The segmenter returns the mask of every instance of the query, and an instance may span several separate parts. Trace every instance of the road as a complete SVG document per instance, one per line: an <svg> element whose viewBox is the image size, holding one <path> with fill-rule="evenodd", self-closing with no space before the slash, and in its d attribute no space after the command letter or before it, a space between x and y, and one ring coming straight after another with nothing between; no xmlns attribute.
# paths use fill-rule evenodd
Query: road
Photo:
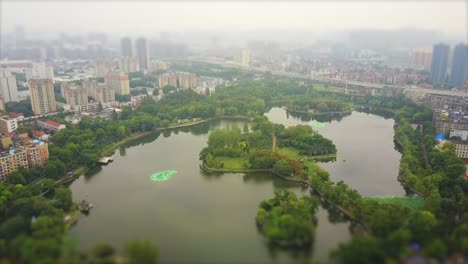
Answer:
<svg viewBox="0 0 468 264"><path fill-rule="evenodd" d="M359 86L370 89L381 89L388 86L384 84L369 83L356 81L350 81L340 80L328 78L316 78L309 75L302 74L289 72L269 70L269 69L251 66L243 65L242 64L230 61L225 61L216 59L196 58L192 57L187 59L187 61L207 63L219 65L224 67L233 68L239 68L243 70L256 71L266 73L270 73L273 75L287 77L292 78L309 80L314 82L323 83L329 82L334 83L339 83L344 85L349 84L347 85ZM461 96L468 97L468 93L464 92L447 90L439 90L415 87L413 86L406 86L388 85L392 87L402 89L405 93L407 92L428 93L442 95L457 96Z"/></svg>

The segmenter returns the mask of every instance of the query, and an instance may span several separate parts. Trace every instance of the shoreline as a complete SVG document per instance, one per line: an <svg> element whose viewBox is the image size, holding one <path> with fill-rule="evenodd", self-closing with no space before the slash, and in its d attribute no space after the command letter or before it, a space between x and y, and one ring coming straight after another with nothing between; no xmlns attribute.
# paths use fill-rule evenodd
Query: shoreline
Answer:
<svg viewBox="0 0 468 264"><path fill-rule="evenodd" d="M319 196L320 200L326 203L342 213L346 217L352 221L358 224L367 232L367 227L362 221L358 219L354 216L347 210L343 208L328 200L326 196L324 195L318 190L308 182L304 180L290 178L282 175L275 172L271 169L256 169L252 170L246 169L221 169L211 168L206 165L204 161L200 166L201 169L208 172L227 173L256 173L261 172L270 173L276 176L285 180L298 183L303 184Z"/></svg>
<svg viewBox="0 0 468 264"><path fill-rule="evenodd" d="M284 108L286 112L302 114L306 114L312 117L315 116L329 115L340 114L347 114L351 113L356 109L352 109L345 111L334 111L324 112L314 113L306 111L294 110L290 109L287 107Z"/></svg>

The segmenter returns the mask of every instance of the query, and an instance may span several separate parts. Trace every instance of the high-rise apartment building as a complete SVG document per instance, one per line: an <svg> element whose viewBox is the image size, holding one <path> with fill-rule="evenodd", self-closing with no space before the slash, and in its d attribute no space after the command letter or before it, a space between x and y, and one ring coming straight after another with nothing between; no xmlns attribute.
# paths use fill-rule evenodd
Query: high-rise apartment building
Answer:
<svg viewBox="0 0 468 264"><path fill-rule="evenodd" d="M137 72L140 70L139 61L137 57L121 57L119 61L119 70L122 72L126 73Z"/></svg>
<svg viewBox="0 0 468 264"><path fill-rule="evenodd" d="M112 71L113 71L113 65L112 61L108 60L95 60L94 65L94 71L96 76L99 77L103 77L108 73Z"/></svg>
<svg viewBox="0 0 468 264"><path fill-rule="evenodd" d="M0 68L0 95L4 97L5 102L14 102L19 101L16 79L16 78L9 70Z"/></svg>
<svg viewBox="0 0 468 264"><path fill-rule="evenodd" d="M159 79L159 86L160 88L164 88L166 86L172 86L176 88L188 89L192 89L197 87L197 77L196 75L192 73L183 72L179 72L177 73L169 73L161 75Z"/></svg>
<svg viewBox="0 0 468 264"><path fill-rule="evenodd" d="M450 84L455 87L463 87L465 83L466 76L468 71L468 45L461 43L456 46L454 50L451 69L450 80Z"/></svg>
<svg viewBox="0 0 468 264"><path fill-rule="evenodd" d="M245 48L244 47L241 51L241 64L244 65L249 65L250 63L250 53L249 49Z"/></svg>
<svg viewBox="0 0 468 264"><path fill-rule="evenodd" d="M53 86L52 79L30 79L28 82L29 85L30 97L33 112L37 115L44 114L57 111L55 98Z"/></svg>
<svg viewBox="0 0 468 264"><path fill-rule="evenodd" d="M139 61L139 64L140 70L149 70L150 63L149 60L149 51L148 46L147 39L143 38L138 38L136 41L136 50Z"/></svg>
<svg viewBox="0 0 468 264"><path fill-rule="evenodd" d="M441 43L440 44L436 44L433 48L431 68L430 75L430 81L434 84L440 84L445 82L446 78L447 70L447 66L449 54L449 46L445 44Z"/></svg>
<svg viewBox="0 0 468 264"><path fill-rule="evenodd" d="M126 37L125 38L121 38L121 57L125 57L130 58L128 57L133 57L132 46L132 42L130 38Z"/></svg>
<svg viewBox="0 0 468 264"><path fill-rule="evenodd" d="M109 72L105 77L105 83L109 86L114 90L116 94L125 95L130 94L129 78L128 75L122 72Z"/></svg>
<svg viewBox="0 0 468 264"><path fill-rule="evenodd" d="M96 96L95 92L97 88L97 84L98 84L96 80L91 81L87 80L86 80L82 82L82 86L84 90L85 88L87 92L87 95L91 97L96 98Z"/></svg>
<svg viewBox="0 0 468 264"><path fill-rule="evenodd" d="M96 101L101 103L102 104L112 102L116 101L115 100L115 91L113 87L108 85L104 83L97 83L95 93L95 99Z"/></svg>
<svg viewBox="0 0 468 264"><path fill-rule="evenodd" d="M430 69L431 65L432 57L432 50L429 48L419 48L417 49L413 49L411 55L411 60L412 64L416 65L421 66L425 69Z"/></svg>
<svg viewBox="0 0 468 264"><path fill-rule="evenodd" d="M76 87L69 87L65 89L65 96L66 102L72 109L76 106L84 105L88 104L88 94L86 89L82 87L78 86L74 86Z"/></svg>

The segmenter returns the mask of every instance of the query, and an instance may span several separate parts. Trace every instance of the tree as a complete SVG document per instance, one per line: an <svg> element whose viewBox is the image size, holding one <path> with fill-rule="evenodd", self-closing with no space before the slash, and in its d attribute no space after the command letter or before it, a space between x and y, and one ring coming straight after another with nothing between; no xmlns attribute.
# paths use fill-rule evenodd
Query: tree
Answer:
<svg viewBox="0 0 468 264"><path fill-rule="evenodd" d="M429 211L421 210L413 215L410 219L408 225L412 233L414 239L418 242L423 243L431 238L433 229L437 223L435 216Z"/></svg>
<svg viewBox="0 0 468 264"><path fill-rule="evenodd" d="M68 211L72 205L73 204L72 199L72 193L70 189L68 188L63 187L59 187L55 189L54 199L56 200L55 202L57 206L61 208L65 211Z"/></svg>
<svg viewBox="0 0 468 264"><path fill-rule="evenodd" d="M273 171L281 175L288 176L289 176L293 173L293 169L290 165L288 161L284 160L278 160L273 166Z"/></svg>
<svg viewBox="0 0 468 264"><path fill-rule="evenodd" d="M344 243L340 244L337 250L335 250L332 254L340 259L342 263L349 264L366 264L385 263L385 255L382 249L378 247L376 240L371 237L354 237L351 241Z"/></svg>
<svg viewBox="0 0 468 264"><path fill-rule="evenodd" d="M424 250L427 255L431 257L438 258L436 259L442 260L447 254L447 249L445 244L442 240L438 239L434 239L426 246Z"/></svg>
<svg viewBox="0 0 468 264"><path fill-rule="evenodd" d="M113 256L115 252L115 250L111 245L104 243L99 243L95 245L92 250L92 255L97 258L108 258Z"/></svg>
<svg viewBox="0 0 468 264"><path fill-rule="evenodd" d="M125 254L128 260L128 264L139 264L143 263L148 264L156 263L158 254L156 247L150 242L146 240L132 240L127 243L125 247Z"/></svg>

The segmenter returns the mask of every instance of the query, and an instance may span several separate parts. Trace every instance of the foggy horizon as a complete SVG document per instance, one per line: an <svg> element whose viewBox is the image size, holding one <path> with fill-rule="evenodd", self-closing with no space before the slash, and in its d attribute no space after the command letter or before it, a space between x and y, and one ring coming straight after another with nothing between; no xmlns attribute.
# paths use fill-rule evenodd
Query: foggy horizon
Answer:
<svg viewBox="0 0 468 264"><path fill-rule="evenodd" d="M267 34L288 32L294 34L306 33L318 38L337 37L341 34L358 31L368 32L375 31L389 32L410 30L423 31L437 34L442 39L450 39L463 42L466 38L466 3L462 1L421 3L422 2L407 2L387 3L383 2L325 3L318 2L310 3L297 2L289 3L275 2L265 3L201 2L197 3L189 2L168 3L164 2L117 2L109 1L97 3L59 2L20 2L2 1L1 34L10 34L18 24L24 27L29 36L52 36L61 33L72 35L94 32L108 34L116 37L129 36L134 37L138 36L153 37L162 32L181 35L201 34Z"/></svg>

